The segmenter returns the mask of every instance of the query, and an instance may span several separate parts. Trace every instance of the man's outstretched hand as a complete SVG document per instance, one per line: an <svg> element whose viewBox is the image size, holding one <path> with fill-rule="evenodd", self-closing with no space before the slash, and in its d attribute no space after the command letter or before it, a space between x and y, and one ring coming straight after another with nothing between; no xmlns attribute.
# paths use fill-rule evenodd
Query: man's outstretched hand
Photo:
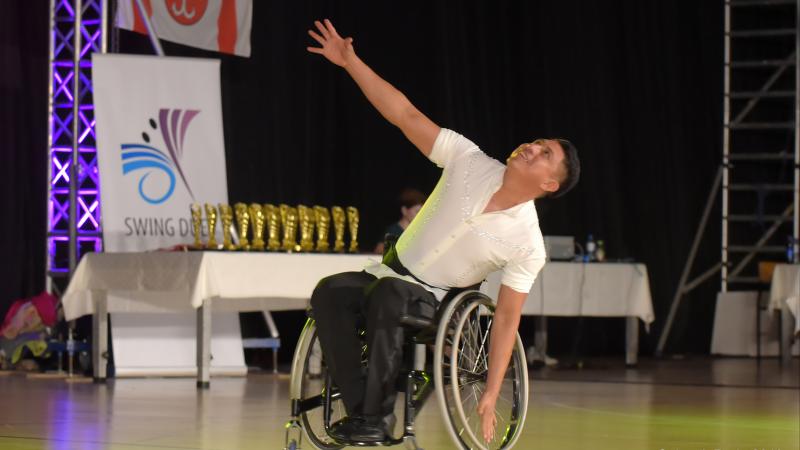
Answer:
<svg viewBox="0 0 800 450"><path fill-rule="evenodd" d="M324 24L319 21L314 22L319 34L313 30L308 31L309 35L323 47L306 47L309 52L323 55L327 59L338 66L345 67L350 59L355 53L352 45L353 39L349 37L345 39L341 37L328 19L324 19Z"/></svg>
<svg viewBox="0 0 800 450"><path fill-rule="evenodd" d="M308 34L322 47L306 47L309 52L322 55L331 62L343 68L355 82L371 104L392 124L398 127L411 142L426 156L430 155L435 141L440 131L439 127L417 109L408 99L405 95L379 76L358 57L354 51L352 38L343 38L339 35L331 22L327 18L324 22L314 21L316 30L309 30Z"/></svg>
<svg viewBox="0 0 800 450"><path fill-rule="evenodd" d="M497 421L495 415L496 397L484 393L477 407L477 411L481 418L481 430L484 441L488 444L494 438Z"/></svg>

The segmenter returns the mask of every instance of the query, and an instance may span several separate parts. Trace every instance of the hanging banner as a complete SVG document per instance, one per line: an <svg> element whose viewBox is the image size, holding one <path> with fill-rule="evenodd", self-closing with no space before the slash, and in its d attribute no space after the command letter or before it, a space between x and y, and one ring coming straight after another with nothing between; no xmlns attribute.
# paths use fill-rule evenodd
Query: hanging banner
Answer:
<svg viewBox="0 0 800 450"><path fill-rule="evenodd" d="M103 234L105 251L140 251L171 247L177 244L192 243L194 237L190 209L191 203L227 203L227 187L220 91L220 64L218 60L109 54L94 54L92 67ZM221 239L221 227L216 225L216 234ZM204 222L200 230L205 233L206 227Z"/></svg>
<svg viewBox="0 0 800 450"><path fill-rule="evenodd" d="M250 37L253 4L251 0L141 0L158 37L173 42L209 50L249 57L251 52ZM120 0L118 4L117 27L141 33L147 34L146 26L140 14L135 0Z"/></svg>

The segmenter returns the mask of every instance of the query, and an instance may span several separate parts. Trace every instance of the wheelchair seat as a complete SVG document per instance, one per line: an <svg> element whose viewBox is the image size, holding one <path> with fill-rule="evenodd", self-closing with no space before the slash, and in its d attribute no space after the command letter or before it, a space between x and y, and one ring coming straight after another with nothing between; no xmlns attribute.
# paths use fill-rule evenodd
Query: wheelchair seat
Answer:
<svg viewBox="0 0 800 450"><path fill-rule="evenodd" d="M459 294L463 292L473 290L477 291L480 287L480 283L468 287L458 288L451 288L439 304L436 311L434 318L430 318L408 314L400 316L400 323L408 328L416 331L416 333L411 333L407 338L411 343L420 344L431 344L434 342L438 328L438 323L441 318L443 312L449 303Z"/></svg>

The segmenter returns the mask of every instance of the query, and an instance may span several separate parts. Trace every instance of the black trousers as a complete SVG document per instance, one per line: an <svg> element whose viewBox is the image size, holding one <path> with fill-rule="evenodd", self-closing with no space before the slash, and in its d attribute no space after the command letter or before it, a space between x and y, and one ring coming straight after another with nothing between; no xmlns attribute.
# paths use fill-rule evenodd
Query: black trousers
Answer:
<svg viewBox="0 0 800 450"><path fill-rule="evenodd" d="M403 361L404 330L399 321L401 316L407 313L423 317L434 318L437 302L433 294L416 284L390 277L379 279L365 272L345 272L322 279L315 289L310 300L324 357L333 379L339 388L349 415L361 414L370 416L387 415L393 411L396 394L395 383ZM362 370L361 340L358 334L359 329L365 329L368 360L366 374Z"/></svg>

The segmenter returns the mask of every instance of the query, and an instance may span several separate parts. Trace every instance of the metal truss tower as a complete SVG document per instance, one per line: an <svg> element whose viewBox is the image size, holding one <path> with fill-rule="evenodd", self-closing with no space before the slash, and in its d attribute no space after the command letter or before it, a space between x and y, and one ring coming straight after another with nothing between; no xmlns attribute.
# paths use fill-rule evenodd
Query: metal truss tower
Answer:
<svg viewBox="0 0 800 450"><path fill-rule="evenodd" d="M798 262L798 240L800 232L800 104L797 97L800 90L800 6L800 0L725 0L723 140L722 160L712 188L657 346L656 355L662 354L682 298L698 286L719 273L721 277L720 292L757 289L764 284L758 272L759 261L786 261L790 245L793 262ZM713 208L721 193L721 256L719 262L692 279L693 265Z"/></svg>
<svg viewBox="0 0 800 450"><path fill-rule="evenodd" d="M757 265L760 260L787 261L787 247L791 245L797 255L798 223L800 143L798 139L798 93L800 78L797 71L800 45L800 19L800 0L728 0L725 9L725 81L723 147L721 277L721 291L751 289L760 282Z"/></svg>
<svg viewBox="0 0 800 450"><path fill-rule="evenodd" d="M48 161L47 242L46 248L47 290L53 291L55 279L67 281L83 253L102 250L101 223L93 98L91 76L91 53L106 51L107 33L107 0L50 0L50 40ZM54 287L64 287L65 282Z"/></svg>

